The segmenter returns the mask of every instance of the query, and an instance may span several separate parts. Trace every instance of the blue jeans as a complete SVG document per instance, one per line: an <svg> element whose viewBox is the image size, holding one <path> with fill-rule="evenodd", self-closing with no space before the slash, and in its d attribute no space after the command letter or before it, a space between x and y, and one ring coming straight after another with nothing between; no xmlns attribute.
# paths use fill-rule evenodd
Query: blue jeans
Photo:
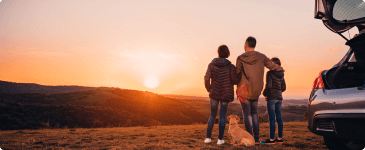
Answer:
<svg viewBox="0 0 365 150"><path fill-rule="evenodd" d="M258 108L258 100L246 100L244 103L240 102L243 111L244 121L246 129L247 132L251 134L255 138L255 142L259 142L259 125Z"/></svg>
<svg viewBox="0 0 365 150"><path fill-rule="evenodd" d="M210 117L208 121L207 131L206 138L211 138L211 135L214 124L215 119L217 114L218 108L218 106L219 102L220 102L221 106L220 108L220 112L219 117L220 115L219 126L219 134L218 139L222 140L223 138L226 122L226 115L228 103L227 101L219 101L213 99L210 99L211 109L211 113Z"/></svg>
<svg viewBox="0 0 365 150"><path fill-rule="evenodd" d="M269 117L270 125L270 139L274 139L275 137L275 127L276 129L275 120L275 116L276 114L276 119L278 126L278 137L281 138L282 138L283 130L283 124L281 116L281 110L282 100L267 100L267 105Z"/></svg>

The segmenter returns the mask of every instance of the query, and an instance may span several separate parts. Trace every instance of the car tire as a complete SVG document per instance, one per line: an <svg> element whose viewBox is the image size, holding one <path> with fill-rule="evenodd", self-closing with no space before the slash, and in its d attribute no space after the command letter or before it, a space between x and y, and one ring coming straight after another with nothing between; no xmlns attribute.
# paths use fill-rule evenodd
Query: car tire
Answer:
<svg viewBox="0 0 365 150"><path fill-rule="evenodd" d="M335 137L330 137L324 136L324 141L328 149L333 150L363 150L365 146L364 142L363 141L361 142L353 140L337 138Z"/></svg>

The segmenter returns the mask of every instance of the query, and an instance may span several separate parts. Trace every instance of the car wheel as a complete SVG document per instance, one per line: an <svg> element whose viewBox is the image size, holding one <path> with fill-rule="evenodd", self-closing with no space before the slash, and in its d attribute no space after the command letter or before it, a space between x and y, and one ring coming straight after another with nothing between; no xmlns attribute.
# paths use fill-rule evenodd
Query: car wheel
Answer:
<svg viewBox="0 0 365 150"><path fill-rule="evenodd" d="M331 150L363 150L365 146L364 141L360 141L348 139L344 139L333 137L328 137L324 136L324 141L328 149L329 148Z"/></svg>

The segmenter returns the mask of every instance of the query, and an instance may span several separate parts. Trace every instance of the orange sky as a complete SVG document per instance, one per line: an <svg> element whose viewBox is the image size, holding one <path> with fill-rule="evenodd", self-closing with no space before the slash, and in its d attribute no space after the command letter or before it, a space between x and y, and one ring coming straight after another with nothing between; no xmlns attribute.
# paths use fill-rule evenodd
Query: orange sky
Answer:
<svg viewBox="0 0 365 150"><path fill-rule="evenodd" d="M329 69L342 58L348 49L341 37L328 30L321 21L314 19L314 1L292 1L280 0L276 1L208 0L186 0L182 1L168 0L156 0L152 1L142 0L119 1L109 0L64 0L60 1L34 0L29 1L19 0L1 0L0 5L0 80L25 83L36 83L46 85L71 85L94 86L107 86L149 91L162 94L175 94L207 96L203 79L207 66L211 60L217 56L217 49L219 45L226 44L231 52L230 61L235 64L237 56L244 52L244 41L249 36L254 36L258 40L256 50L265 54L270 58L275 56L281 59L287 85L287 91L283 93L288 97L292 95L301 95L305 98L309 95L313 81L321 70ZM143 85L147 78L155 78L159 83L158 87L152 89ZM351 30L351 37L357 30Z"/></svg>

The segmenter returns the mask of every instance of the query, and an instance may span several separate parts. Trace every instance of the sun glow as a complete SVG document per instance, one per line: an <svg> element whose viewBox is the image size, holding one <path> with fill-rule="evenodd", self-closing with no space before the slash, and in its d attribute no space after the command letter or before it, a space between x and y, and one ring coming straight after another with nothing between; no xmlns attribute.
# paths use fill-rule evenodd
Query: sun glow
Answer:
<svg viewBox="0 0 365 150"><path fill-rule="evenodd" d="M157 87L159 85L159 81L155 78L150 77L150 78L145 79L144 85L147 87L152 89L153 88Z"/></svg>

